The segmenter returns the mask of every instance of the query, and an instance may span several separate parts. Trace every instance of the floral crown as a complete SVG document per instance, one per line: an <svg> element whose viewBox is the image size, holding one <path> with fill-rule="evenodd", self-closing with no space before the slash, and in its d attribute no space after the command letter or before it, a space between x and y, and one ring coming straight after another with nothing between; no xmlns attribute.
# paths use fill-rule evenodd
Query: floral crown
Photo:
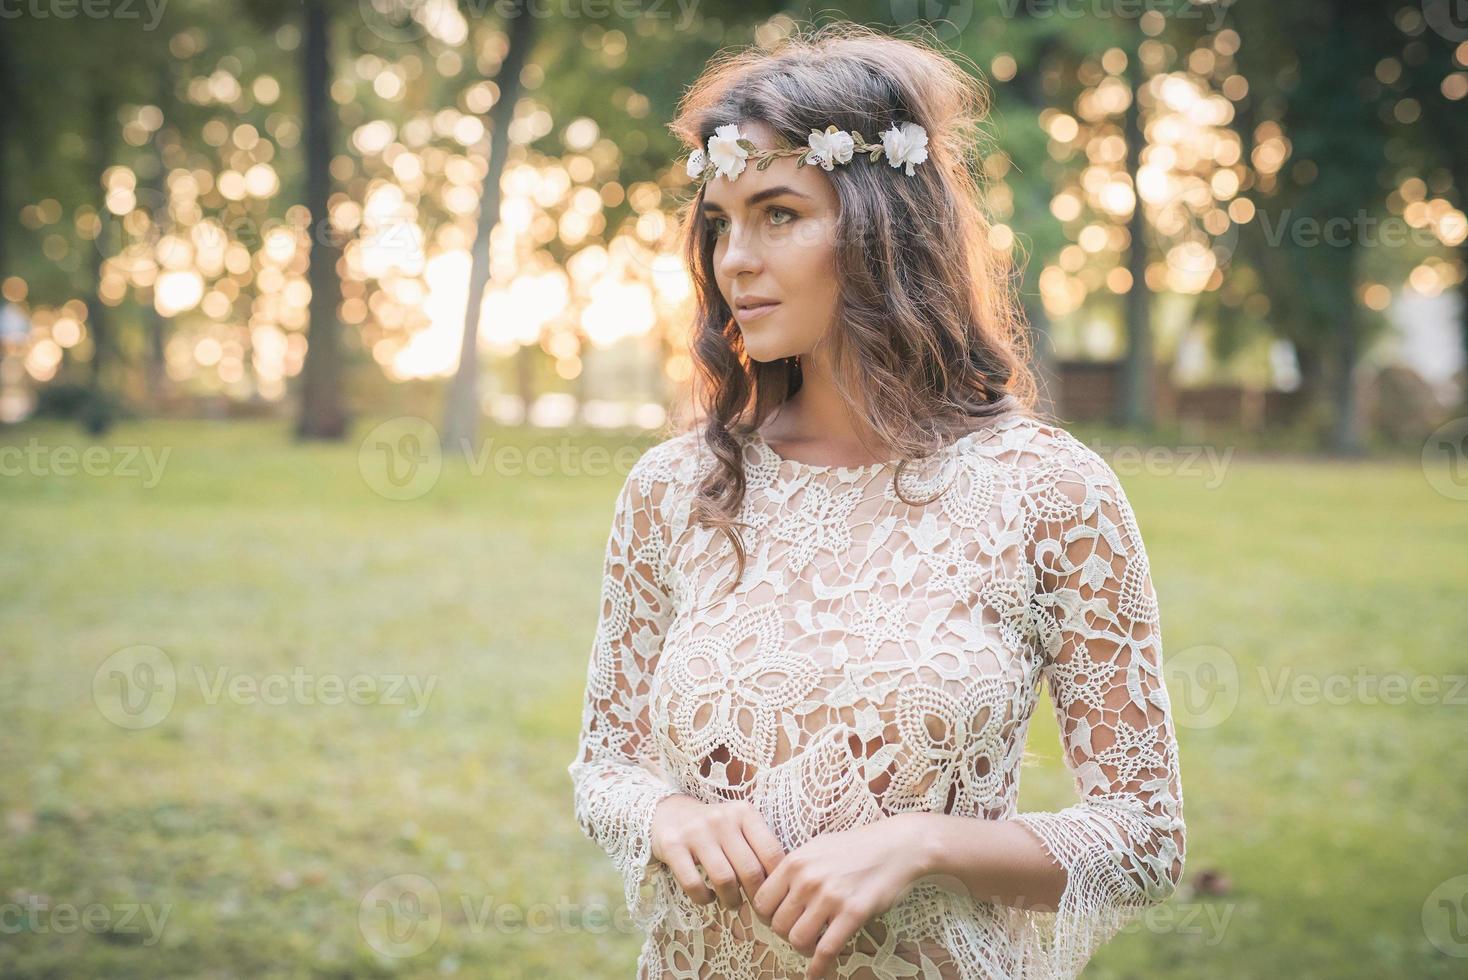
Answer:
<svg viewBox="0 0 1468 980"><path fill-rule="evenodd" d="M866 154L873 163L884 154L892 168L905 166L905 175L914 176L914 166L928 159L928 136L924 127L912 122L902 122L879 134L880 143L867 144L859 132L839 130L832 124L823 132L813 130L808 137L808 146L785 149L757 150L754 144L739 131L737 123L719 126L707 142L707 149L695 148L687 158L686 169L689 177L702 181L721 174L731 182L742 173L750 159L757 161L756 170L764 171L779 157L798 155L797 168L813 163L830 172L835 164L846 164L857 153Z"/></svg>

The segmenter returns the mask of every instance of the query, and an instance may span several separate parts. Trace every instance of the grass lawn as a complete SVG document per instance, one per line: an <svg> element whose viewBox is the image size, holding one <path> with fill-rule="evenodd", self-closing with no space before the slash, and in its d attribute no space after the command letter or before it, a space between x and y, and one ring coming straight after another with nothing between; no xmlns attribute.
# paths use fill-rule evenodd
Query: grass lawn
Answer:
<svg viewBox="0 0 1468 980"><path fill-rule="evenodd" d="M623 470L604 466L600 475L514 473L455 457L413 499L388 499L363 427L343 446L293 447L283 422L132 423L112 432L84 471L65 476L66 447L89 445L72 427L33 423L0 431L0 550L0 975L36 977L632 977L637 948L611 864L574 824L567 767L574 750L608 522ZM1218 479L1181 464L1170 474L1117 465L1144 532L1161 602L1170 691L1179 710L1189 852L1184 889L1096 956L1086 977L1462 977L1468 962L1439 950L1428 936L1468 956L1468 850L1468 692L1452 680L1468 673L1468 503L1435 493L1414 462L1255 461L1236 454ZM1072 801L1048 704L1039 705L1021 807L1055 809ZM647 446L612 436L490 430L487 446ZM1361 695L1386 677L1439 683L1438 691L1399 703ZM1197 888L1206 869L1227 878L1218 895ZM173 700L140 702L123 690L172 693Z"/></svg>

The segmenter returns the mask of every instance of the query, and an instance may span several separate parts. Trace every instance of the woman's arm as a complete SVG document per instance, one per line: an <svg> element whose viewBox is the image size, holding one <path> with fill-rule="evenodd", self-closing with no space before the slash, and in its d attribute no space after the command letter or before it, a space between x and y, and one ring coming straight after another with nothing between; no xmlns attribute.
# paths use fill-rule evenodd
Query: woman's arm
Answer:
<svg viewBox="0 0 1468 980"><path fill-rule="evenodd" d="M972 818L927 812L897 814L884 823L911 842L907 850L914 856L913 880L934 877L948 880L948 889L979 900L1040 911L1056 911L1067 881L1066 873L1032 832L1015 820L976 821Z"/></svg>
<svg viewBox="0 0 1468 980"><path fill-rule="evenodd" d="M624 878L627 904L633 921L646 930L660 910L656 898L644 901L639 892L648 872L659 864L650 855L652 815L659 801L679 791L658 767L652 742L648 706L649 687L672 610L665 564L666 544L656 504L666 485L650 480L646 455L631 470L617 498L606 548L599 621L590 653L578 752L567 768L574 785L574 813L584 833L602 847Z"/></svg>
<svg viewBox="0 0 1468 980"><path fill-rule="evenodd" d="M1013 977L1075 977L1095 950L1141 910L1171 896L1182 874L1185 845L1181 788L1171 712L1162 678L1160 618L1141 538L1125 495L1109 466L1081 443L1063 433L1052 467L1035 467L1046 485L1021 496L1015 510L1027 514L1026 556L1036 576L1030 614L1037 652L1060 728L1064 759L1075 780L1078 802L1058 812L1026 811L1004 821L936 813L902 813L854 830L818 836L786 858L756 897L756 912L811 960L810 977L822 976L844 944L871 916L885 911L915 884L924 880L961 895L1007 907L1016 941Z"/></svg>
<svg viewBox="0 0 1468 980"><path fill-rule="evenodd" d="M1098 455L1066 433L1058 443L1059 476L1033 497L1035 525L1028 539L1037 583L1030 609L1042 665L1061 735L1064 761L1074 778L1079 802L1058 812L1020 812L1012 820L984 821L976 831L971 820L940 814L910 814L923 870L977 898L1043 914L1026 916L1025 956L1047 975L1071 975L1133 915L1172 896L1183 872L1186 844L1177 743L1162 671L1160 618L1146 554L1132 509L1114 472Z"/></svg>

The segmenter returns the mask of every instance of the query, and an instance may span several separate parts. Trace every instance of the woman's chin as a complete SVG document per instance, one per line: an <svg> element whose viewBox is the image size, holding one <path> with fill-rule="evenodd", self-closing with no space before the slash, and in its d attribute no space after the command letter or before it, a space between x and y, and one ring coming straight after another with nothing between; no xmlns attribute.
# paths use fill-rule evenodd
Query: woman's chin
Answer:
<svg viewBox="0 0 1468 980"><path fill-rule="evenodd" d="M781 338L770 333L764 333L757 324L741 327L745 352L753 360L764 363L775 361L791 356L795 353L795 349L790 343L781 343Z"/></svg>
<svg viewBox="0 0 1468 980"><path fill-rule="evenodd" d="M746 335L745 351L752 360L761 363L772 363L794 355L789 348L772 345L765 346L749 343Z"/></svg>

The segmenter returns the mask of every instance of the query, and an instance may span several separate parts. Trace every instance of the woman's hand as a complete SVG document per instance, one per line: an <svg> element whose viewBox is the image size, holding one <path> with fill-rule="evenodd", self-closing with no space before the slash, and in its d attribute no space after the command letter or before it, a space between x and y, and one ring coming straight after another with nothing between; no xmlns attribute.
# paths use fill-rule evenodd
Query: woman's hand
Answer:
<svg viewBox="0 0 1468 980"><path fill-rule="evenodd" d="M753 897L753 911L774 931L811 960L805 980L825 977L845 944L871 919L889 910L912 884L927 872L916 824L896 815L856 829L819 835L788 854Z"/></svg>
<svg viewBox="0 0 1468 980"><path fill-rule="evenodd" d="M698 904L709 904L717 898L730 910L741 905L741 885L745 896L753 897L784 857L784 849L759 812L745 800L707 804L683 793L660 800L653 813L651 855L667 864L682 889ZM704 882L698 868L702 868L714 890Z"/></svg>

